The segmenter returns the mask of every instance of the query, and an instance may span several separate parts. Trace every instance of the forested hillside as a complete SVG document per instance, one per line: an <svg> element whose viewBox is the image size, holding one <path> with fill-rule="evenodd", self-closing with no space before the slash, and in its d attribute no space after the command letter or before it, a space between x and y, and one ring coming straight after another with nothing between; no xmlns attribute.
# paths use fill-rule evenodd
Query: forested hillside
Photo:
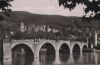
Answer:
<svg viewBox="0 0 100 65"><path fill-rule="evenodd" d="M15 12L11 12L10 17L6 17L5 19L7 24L8 25L10 30L13 31L15 31L19 29L22 22L23 22L26 27L27 27L32 24L37 25L44 25L48 26L52 29L55 29L60 31L58 32L57 32L56 36L60 35L58 36L63 37L67 37L76 38L80 38L85 37L83 38L89 37L93 37L93 36L95 29L99 29L100 23L100 21L82 21L82 18L80 17L68 16L52 15L47 15L35 14L23 11L13 11ZM42 35L42 32L41 33ZM55 33L54 34L55 36Z"/></svg>

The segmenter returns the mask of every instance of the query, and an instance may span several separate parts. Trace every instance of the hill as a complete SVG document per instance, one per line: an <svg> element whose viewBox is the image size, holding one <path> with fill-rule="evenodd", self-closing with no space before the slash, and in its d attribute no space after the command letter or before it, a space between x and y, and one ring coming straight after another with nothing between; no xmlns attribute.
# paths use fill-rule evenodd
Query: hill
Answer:
<svg viewBox="0 0 100 65"><path fill-rule="evenodd" d="M15 11L11 13L10 16L11 17L6 17L5 19L11 23L15 23L15 26L19 26L22 21L25 25L31 24L35 24L39 25L43 24L48 25L55 25L53 26L57 25L60 26L64 26L72 22L72 20L76 20L81 18L77 17L68 17L57 15L47 15L35 14L23 11Z"/></svg>

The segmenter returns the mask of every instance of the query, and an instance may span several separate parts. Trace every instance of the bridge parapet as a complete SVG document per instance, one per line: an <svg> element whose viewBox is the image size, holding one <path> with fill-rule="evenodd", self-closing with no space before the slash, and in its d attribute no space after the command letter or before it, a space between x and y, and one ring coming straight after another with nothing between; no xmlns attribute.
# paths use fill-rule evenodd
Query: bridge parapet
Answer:
<svg viewBox="0 0 100 65"><path fill-rule="evenodd" d="M82 44L86 44L88 43L77 41L70 41L70 43L77 43Z"/></svg>
<svg viewBox="0 0 100 65"><path fill-rule="evenodd" d="M21 42L30 42L30 40L26 40L28 39L24 40L12 40L13 43L15 43L18 42L16 43ZM33 40L31 39L31 41L35 41Z"/></svg>

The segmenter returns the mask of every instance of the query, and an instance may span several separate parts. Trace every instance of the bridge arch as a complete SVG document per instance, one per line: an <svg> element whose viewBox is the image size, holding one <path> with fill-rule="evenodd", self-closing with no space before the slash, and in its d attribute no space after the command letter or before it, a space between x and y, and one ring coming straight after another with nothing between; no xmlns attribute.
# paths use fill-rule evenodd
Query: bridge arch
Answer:
<svg viewBox="0 0 100 65"><path fill-rule="evenodd" d="M17 64L17 65L21 63L22 61L23 63L21 64L24 64L25 61L26 63L27 59L29 64L32 63L33 59L34 61L34 54L31 48L32 47L27 46L29 45L23 44L18 44L14 46L13 46L11 50L11 54L12 58L11 56L12 62L12 64Z"/></svg>
<svg viewBox="0 0 100 65"><path fill-rule="evenodd" d="M73 58L74 62L80 61L79 60L81 52L81 45L77 43L76 42L73 46L72 50L73 56Z"/></svg>
<svg viewBox="0 0 100 65"><path fill-rule="evenodd" d="M75 52L79 52L80 54L81 49L79 43L78 45L77 43L73 45L72 50L73 54Z"/></svg>
<svg viewBox="0 0 100 65"><path fill-rule="evenodd" d="M70 53L70 48L68 44L67 43L63 43L63 45L62 43L59 49L59 57L60 61L64 61L65 62L69 59Z"/></svg>
<svg viewBox="0 0 100 65"><path fill-rule="evenodd" d="M44 64L46 60L47 61L53 62L55 59L56 50L54 46L50 43L44 43L41 47L39 51L39 59L40 63L42 61Z"/></svg>
<svg viewBox="0 0 100 65"><path fill-rule="evenodd" d="M56 47L54 42L52 41L44 40L40 42L34 46L34 51L37 51L35 53L35 57L38 57L39 59L39 55L41 48L43 48L46 44L46 46L49 45L55 50L56 53L56 48L54 47ZM44 50L45 50L45 49L44 48Z"/></svg>
<svg viewBox="0 0 100 65"><path fill-rule="evenodd" d="M39 52L42 51L47 51L48 53L48 50L51 51L55 50L54 51L55 54L56 50L56 49L54 45L50 43L45 43L41 45L39 51Z"/></svg>
<svg viewBox="0 0 100 65"><path fill-rule="evenodd" d="M85 52L87 50L88 46L87 45L83 45L82 50L82 52Z"/></svg>
<svg viewBox="0 0 100 65"><path fill-rule="evenodd" d="M15 46L20 45L25 45L31 49L34 54L34 49L32 45L27 43L22 43L16 42L18 43L14 43L12 44L10 49L12 50Z"/></svg>
<svg viewBox="0 0 100 65"><path fill-rule="evenodd" d="M34 53L30 46L29 46L25 44L18 44L14 46L11 48L11 51L12 53L20 51L18 52L23 51L24 51L25 55L28 56L33 56L34 58Z"/></svg>
<svg viewBox="0 0 100 65"><path fill-rule="evenodd" d="M60 52L64 53L68 53L69 55L70 51L70 48L68 44L66 43L62 43L60 46L59 50L59 54Z"/></svg>

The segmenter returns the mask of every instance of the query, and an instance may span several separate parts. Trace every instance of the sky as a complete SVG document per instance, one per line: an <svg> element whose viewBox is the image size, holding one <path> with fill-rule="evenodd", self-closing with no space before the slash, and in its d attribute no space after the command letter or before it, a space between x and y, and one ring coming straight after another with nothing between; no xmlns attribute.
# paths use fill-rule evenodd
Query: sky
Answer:
<svg viewBox="0 0 100 65"><path fill-rule="evenodd" d="M83 16L84 14L84 13L82 6L84 5L81 5L77 6L74 10L70 11L66 8L65 10L63 6L58 7L60 6L59 5L58 0L13 0L15 1L11 2L12 6L11 9L14 11L25 11L38 14L42 14L53 15L57 15L70 16Z"/></svg>

